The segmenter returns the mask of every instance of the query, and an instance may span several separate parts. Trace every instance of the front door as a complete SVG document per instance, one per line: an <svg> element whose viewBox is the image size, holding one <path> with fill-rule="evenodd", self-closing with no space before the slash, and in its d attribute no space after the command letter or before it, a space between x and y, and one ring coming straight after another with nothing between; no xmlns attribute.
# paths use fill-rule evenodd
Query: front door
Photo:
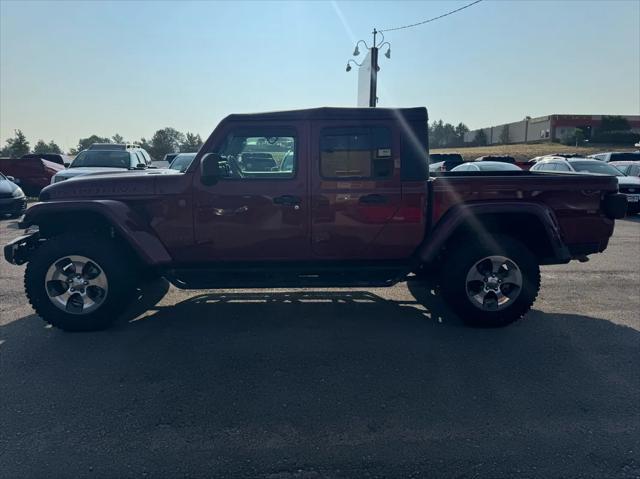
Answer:
<svg viewBox="0 0 640 479"><path fill-rule="evenodd" d="M205 258L217 261L249 261L306 259L310 254L309 239L309 211L307 171L307 163L298 159L306 154L308 139L305 124L290 125L286 124L262 126L230 123L222 134L220 144L213 147L224 161L223 175L216 184L209 186L202 184L199 174L194 175L195 206L194 213L195 240L194 257Z"/></svg>

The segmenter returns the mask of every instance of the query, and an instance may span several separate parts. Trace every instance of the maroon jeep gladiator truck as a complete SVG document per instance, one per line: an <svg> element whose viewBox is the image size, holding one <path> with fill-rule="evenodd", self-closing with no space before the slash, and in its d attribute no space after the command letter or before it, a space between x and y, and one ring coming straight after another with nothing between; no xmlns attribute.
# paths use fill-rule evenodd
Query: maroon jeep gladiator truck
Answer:
<svg viewBox="0 0 640 479"><path fill-rule="evenodd" d="M230 115L218 125L185 171L149 170L91 175L47 186L20 223L27 233L4 247L5 259L14 264L25 264L25 293L39 317L63 330L94 330L106 327L122 312L142 280L162 275L178 288L388 287L413 275L432 273L449 305L465 321L473 325L502 326L521 318L532 306L540 286L540 265L566 263L606 249L616 219L624 215L627 200L617 192L616 178L607 176L527 172L454 172L430 176L428 167L427 114L426 108L319 108L306 110ZM258 156L270 159L269 167L247 160Z"/></svg>

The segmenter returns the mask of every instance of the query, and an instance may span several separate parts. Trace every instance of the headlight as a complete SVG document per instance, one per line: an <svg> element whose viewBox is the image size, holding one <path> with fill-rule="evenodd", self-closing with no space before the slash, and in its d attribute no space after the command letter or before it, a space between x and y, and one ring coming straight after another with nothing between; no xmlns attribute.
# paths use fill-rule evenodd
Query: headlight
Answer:
<svg viewBox="0 0 640 479"><path fill-rule="evenodd" d="M25 196L23 190L19 187L15 189L12 194L12 197L17 198L21 198Z"/></svg>

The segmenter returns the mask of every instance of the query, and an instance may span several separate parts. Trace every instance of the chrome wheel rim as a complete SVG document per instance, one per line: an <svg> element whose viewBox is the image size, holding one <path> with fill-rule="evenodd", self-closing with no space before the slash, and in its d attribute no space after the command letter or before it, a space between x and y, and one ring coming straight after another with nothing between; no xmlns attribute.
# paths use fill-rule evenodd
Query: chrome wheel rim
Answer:
<svg viewBox="0 0 640 479"><path fill-rule="evenodd" d="M507 257L495 255L483 258L475 263L470 269L466 277L465 290L468 298L474 306L484 311L496 311L501 310L509 306L517 299L521 292L523 283L522 274L517 264Z"/></svg>
<svg viewBox="0 0 640 479"><path fill-rule="evenodd" d="M106 300L108 293L108 281L103 269L98 263L86 257L77 255L64 256L53 262L47 271L45 278L45 289L50 301L58 308L67 313L78 315L88 314L98 309Z"/></svg>

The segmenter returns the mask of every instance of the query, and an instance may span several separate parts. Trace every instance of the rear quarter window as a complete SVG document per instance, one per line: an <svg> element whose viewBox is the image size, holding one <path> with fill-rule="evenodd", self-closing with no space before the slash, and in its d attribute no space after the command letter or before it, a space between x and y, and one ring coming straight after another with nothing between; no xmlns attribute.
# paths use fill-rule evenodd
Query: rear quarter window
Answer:
<svg viewBox="0 0 640 479"><path fill-rule="evenodd" d="M322 130L320 141L320 166L321 176L328 179L347 178L388 178L393 176L394 164L392 154L391 129L387 127L350 127L345 128L326 128Z"/></svg>

